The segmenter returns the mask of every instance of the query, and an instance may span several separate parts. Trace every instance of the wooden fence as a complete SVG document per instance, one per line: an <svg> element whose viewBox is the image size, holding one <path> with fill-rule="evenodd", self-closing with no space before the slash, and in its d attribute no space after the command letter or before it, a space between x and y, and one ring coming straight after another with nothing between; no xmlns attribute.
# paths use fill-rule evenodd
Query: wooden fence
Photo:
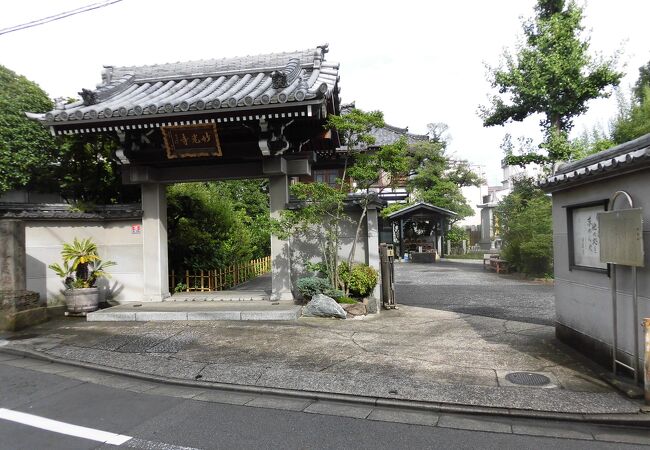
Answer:
<svg viewBox="0 0 650 450"><path fill-rule="evenodd" d="M223 268L212 270L205 270L191 271L187 270L183 273L175 273L173 270L169 275L170 287L172 291L177 292L215 291L226 290L265 273L270 272L271 268L271 256L257 259L247 262L249 263L236 264Z"/></svg>

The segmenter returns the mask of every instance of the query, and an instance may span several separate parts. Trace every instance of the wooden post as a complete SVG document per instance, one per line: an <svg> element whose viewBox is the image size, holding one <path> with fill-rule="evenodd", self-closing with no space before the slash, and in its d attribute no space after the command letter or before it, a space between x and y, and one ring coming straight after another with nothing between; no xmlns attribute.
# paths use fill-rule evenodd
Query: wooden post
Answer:
<svg viewBox="0 0 650 450"><path fill-rule="evenodd" d="M189 292L190 290L190 279L189 272L190 271L186 270L186 291Z"/></svg>

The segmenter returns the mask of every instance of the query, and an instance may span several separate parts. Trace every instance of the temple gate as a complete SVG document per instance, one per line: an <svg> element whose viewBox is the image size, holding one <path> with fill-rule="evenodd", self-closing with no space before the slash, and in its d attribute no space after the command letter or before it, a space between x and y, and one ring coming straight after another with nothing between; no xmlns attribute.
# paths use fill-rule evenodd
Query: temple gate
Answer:
<svg viewBox="0 0 650 450"><path fill-rule="evenodd" d="M115 155L122 165L123 183L141 185L143 217L143 255L144 301L161 301L169 297L165 185L173 183L251 178L269 178L271 216L277 218L288 202L288 185L291 177L312 176L312 169L319 167L320 160L334 154L339 142L337 132L324 129L328 114L340 114L338 64L324 62L328 47L324 45L304 51L135 67L106 66L102 74L102 83L94 90L81 90L81 101L70 104L57 104L54 110L43 114L27 114L49 128L53 135L88 133L114 133L122 146ZM272 237L272 300L291 300L291 266L287 241Z"/></svg>

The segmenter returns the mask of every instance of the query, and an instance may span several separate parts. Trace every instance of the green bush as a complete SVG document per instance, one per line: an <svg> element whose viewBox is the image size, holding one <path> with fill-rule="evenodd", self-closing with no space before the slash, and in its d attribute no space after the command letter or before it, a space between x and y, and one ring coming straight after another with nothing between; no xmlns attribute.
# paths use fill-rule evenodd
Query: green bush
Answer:
<svg viewBox="0 0 650 450"><path fill-rule="evenodd" d="M297 283L297 287L299 291L306 299L310 299L317 294L323 294L336 299L343 297L344 293L341 291L332 287L327 279L316 277L306 277L298 280Z"/></svg>
<svg viewBox="0 0 650 450"><path fill-rule="evenodd" d="M376 270L365 264L354 264L351 269L346 262L339 264L339 276L345 286L346 290L352 295L356 297L366 297L371 293L378 281L378 275Z"/></svg>
<svg viewBox="0 0 650 450"><path fill-rule="evenodd" d="M359 302L351 297L343 296L337 299L338 304L339 303L344 304L355 304Z"/></svg>
<svg viewBox="0 0 650 450"><path fill-rule="evenodd" d="M525 178L515 181L513 191L499 203L496 213L503 242L502 256L510 262L517 270L526 274L538 276L553 274L553 249L551 199L535 185L534 180Z"/></svg>

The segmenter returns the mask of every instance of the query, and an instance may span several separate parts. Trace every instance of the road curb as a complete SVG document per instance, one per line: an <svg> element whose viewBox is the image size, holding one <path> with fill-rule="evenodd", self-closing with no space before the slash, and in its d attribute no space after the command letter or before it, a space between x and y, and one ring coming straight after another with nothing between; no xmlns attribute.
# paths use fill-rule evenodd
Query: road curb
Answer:
<svg viewBox="0 0 650 450"><path fill-rule="evenodd" d="M399 408L453 414L477 415L513 418L550 420L591 424L623 426L650 427L650 414L640 411L635 414L623 413L619 414L605 413L601 414L583 413L568 413L493 407L396 399L379 397L354 396L354 395L312 391L301 391L282 388L275 388L169 378L89 363L55 357L30 349L22 349L0 348L0 353L87 369L110 374L124 376L141 380L170 385L227 391L261 395L279 395L301 399L333 401L361 405Z"/></svg>

